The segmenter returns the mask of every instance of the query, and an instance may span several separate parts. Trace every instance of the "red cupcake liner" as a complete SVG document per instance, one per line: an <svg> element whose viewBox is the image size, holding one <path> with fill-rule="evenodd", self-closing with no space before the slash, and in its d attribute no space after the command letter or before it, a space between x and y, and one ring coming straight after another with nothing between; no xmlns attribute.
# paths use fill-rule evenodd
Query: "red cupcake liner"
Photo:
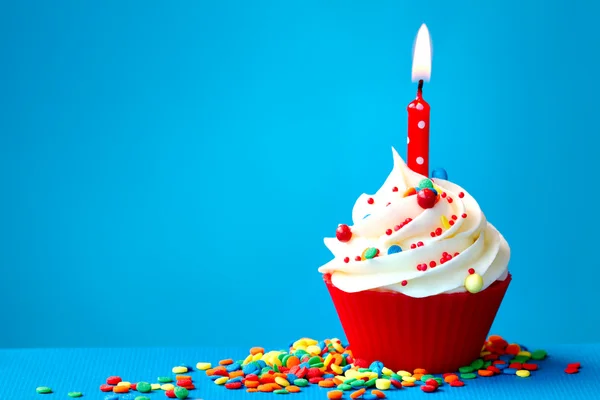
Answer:
<svg viewBox="0 0 600 400"><path fill-rule="evenodd" d="M404 370L411 372L417 368L424 368L430 373L456 372L458 368L469 364L478 358L504 296L511 280L510 273L505 281L498 281L479 293L463 293L443 294L422 298L413 298L397 292L371 290L354 293L347 293L332 285L330 274L325 274L324 279L337 312L354 357L363 359L369 362L380 361L393 371Z"/></svg>

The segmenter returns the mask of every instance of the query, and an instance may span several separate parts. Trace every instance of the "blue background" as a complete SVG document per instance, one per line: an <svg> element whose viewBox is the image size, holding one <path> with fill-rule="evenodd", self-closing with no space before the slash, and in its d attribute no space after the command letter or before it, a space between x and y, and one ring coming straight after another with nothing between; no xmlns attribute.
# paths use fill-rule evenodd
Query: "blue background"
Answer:
<svg viewBox="0 0 600 400"><path fill-rule="evenodd" d="M348 222L355 199L363 192L374 193L392 168L391 145L406 155L406 105L414 98L415 86L410 79L413 40L422 22L429 26L434 48L432 78L425 91L432 108L431 167L444 166L452 179L471 192L511 245L513 281L492 330L515 342L578 343L599 341L598 285L597 144L598 45L597 6L591 1L397 1L355 2L341 1L96 2L4 2L0 8L0 311L0 347L201 345L282 346L301 335L320 338L342 336L342 330L317 269L331 258L321 239L334 234L337 224Z"/></svg>

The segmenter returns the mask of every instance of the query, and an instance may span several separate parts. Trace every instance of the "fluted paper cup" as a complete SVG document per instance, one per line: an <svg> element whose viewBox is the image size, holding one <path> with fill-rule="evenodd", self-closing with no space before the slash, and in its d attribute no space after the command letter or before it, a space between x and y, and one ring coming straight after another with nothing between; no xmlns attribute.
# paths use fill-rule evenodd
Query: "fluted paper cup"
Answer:
<svg viewBox="0 0 600 400"><path fill-rule="evenodd" d="M511 280L511 274L503 281L497 281L481 292L474 294L467 292L463 293L441 294L423 298L414 298L397 292L373 290L351 293L347 293L332 285L330 274L325 274L324 278L346 336L355 358L361 358L368 362L379 361L394 371L403 370L412 371L417 368L424 368L430 373L456 372L459 367L468 365L480 356L480 352Z"/></svg>

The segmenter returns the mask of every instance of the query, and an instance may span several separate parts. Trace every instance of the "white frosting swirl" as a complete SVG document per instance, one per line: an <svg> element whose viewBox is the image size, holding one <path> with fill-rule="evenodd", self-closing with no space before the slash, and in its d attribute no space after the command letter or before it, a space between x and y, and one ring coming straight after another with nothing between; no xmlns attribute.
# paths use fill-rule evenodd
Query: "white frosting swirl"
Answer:
<svg viewBox="0 0 600 400"><path fill-rule="evenodd" d="M477 202L462 188L448 181L435 178L431 179L440 195L439 201L431 208L425 209L418 204L416 195L403 196L407 189L418 186L425 177L410 170L393 147L394 167L384 184L374 195L361 194L353 209L352 239L344 243L335 238L325 238L325 244L335 256L333 260L319 268L320 273L331 273L332 284L348 293L374 289L391 290L418 298L444 293L465 292L464 282L471 268L483 278L483 290L497 280L506 280L510 250L506 240L486 219ZM368 248L376 248L380 252L375 258L365 259L363 252ZM388 249L394 245L399 245L403 251L388 255ZM441 263L444 253L450 254L452 258ZM398 225L409 218L410 222L398 230ZM356 256L362 256L362 261L355 261ZM423 270L422 264L426 264L427 268Z"/></svg>

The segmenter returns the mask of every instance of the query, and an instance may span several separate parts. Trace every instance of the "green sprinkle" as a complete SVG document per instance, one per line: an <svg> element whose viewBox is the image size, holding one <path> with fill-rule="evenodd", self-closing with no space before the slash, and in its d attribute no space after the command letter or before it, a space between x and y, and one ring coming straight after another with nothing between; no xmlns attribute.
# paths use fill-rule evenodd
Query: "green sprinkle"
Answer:
<svg viewBox="0 0 600 400"><path fill-rule="evenodd" d="M83 393L81 392L70 392L69 391L68 396L74 398L82 397L83 395Z"/></svg>
<svg viewBox="0 0 600 400"><path fill-rule="evenodd" d="M286 366L287 364L287 360L288 362L289 357L291 357L291 355L287 354L282 358L282 360L281 361L283 366Z"/></svg>
<svg viewBox="0 0 600 400"><path fill-rule="evenodd" d="M353 382L357 380L357 378L351 378L347 379L343 382L347 384L351 384Z"/></svg>
<svg viewBox="0 0 600 400"><path fill-rule="evenodd" d="M188 397L189 393L189 392L186 388L180 387L175 387L174 392L175 396L179 399L185 399Z"/></svg>
<svg viewBox="0 0 600 400"><path fill-rule="evenodd" d="M367 387L371 387L377 384L376 383L377 378L373 378L365 382L365 386Z"/></svg>
<svg viewBox="0 0 600 400"><path fill-rule="evenodd" d="M138 396L133 400L150 400L150 398L146 396Z"/></svg>
<svg viewBox="0 0 600 400"><path fill-rule="evenodd" d="M342 384L338 386L338 389L345 391L351 390L352 388L352 386L348 384L344 383L342 383Z"/></svg>
<svg viewBox="0 0 600 400"><path fill-rule="evenodd" d="M362 380L356 380L349 384L354 388L362 388L365 384L366 383Z"/></svg>
<svg viewBox="0 0 600 400"><path fill-rule="evenodd" d="M391 376L391 378L399 381L402 381L402 377L399 375L395 373L394 372Z"/></svg>
<svg viewBox="0 0 600 400"><path fill-rule="evenodd" d="M472 379L476 378L477 375L474 373L461 373L460 377L463 379Z"/></svg>
<svg viewBox="0 0 600 400"><path fill-rule="evenodd" d="M462 366L464 367L460 367L459 370L460 373L470 373L474 371L473 367L469 366Z"/></svg>
<svg viewBox="0 0 600 400"><path fill-rule="evenodd" d="M173 381L171 377L158 377L158 379L157 379L159 383L171 383Z"/></svg>
<svg viewBox="0 0 600 400"><path fill-rule="evenodd" d="M421 376L421 381L424 382L425 382L429 379L434 378L434 377L435 376L428 374Z"/></svg>
<svg viewBox="0 0 600 400"><path fill-rule="evenodd" d="M371 372L371 370L367 368L359 368L358 371L362 373L365 372Z"/></svg>
<svg viewBox="0 0 600 400"><path fill-rule="evenodd" d="M547 356L547 352L544 350L534 350L536 351L532 352L532 359L535 360L542 360Z"/></svg>
<svg viewBox="0 0 600 400"><path fill-rule="evenodd" d="M136 386L136 390L141 393L147 393L151 392L152 388L150 383L142 381L143 382L138 382Z"/></svg>
<svg viewBox="0 0 600 400"><path fill-rule="evenodd" d="M435 379L439 386L442 386L444 382L442 379L443 378L436 377L432 379Z"/></svg>
<svg viewBox="0 0 600 400"><path fill-rule="evenodd" d="M294 383L295 386L302 387L308 386L308 380L301 378L297 379L295 379L293 383Z"/></svg>
<svg viewBox="0 0 600 400"><path fill-rule="evenodd" d="M486 361L483 366L485 368L486 368L492 365L492 361Z"/></svg>
<svg viewBox="0 0 600 400"><path fill-rule="evenodd" d="M365 253L365 258L367 259L371 259L375 257L377 255L378 251L376 248L370 247L372 248L368 248Z"/></svg>
<svg viewBox="0 0 600 400"><path fill-rule="evenodd" d="M514 358L515 362L521 363L525 363L525 362L529 361L530 358L527 356L518 356Z"/></svg>
<svg viewBox="0 0 600 400"><path fill-rule="evenodd" d="M270 373L268 372L272 370L272 368L270 367L266 366L261 369L261 373L259 374L265 374Z"/></svg>
<svg viewBox="0 0 600 400"><path fill-rule="evenodd" d="M321 358L319 356L315 356L311 358L310 358L308 362L308 364L312 366L313 365L321 362Z"/></svg>
<svg viewBox="0 0 600 400"><path fill-rule="evenodd" d="M35 389L38 394L47 394L52 393L52 389L48 387L44 386L42 386Z"/></svg>
<svg viewBox="0 0 600 400"><path fill-rule="evenodd" d="M433 188L433 182L429 179L424 179L420 181L418 187L422 189L427 188Z"/></svg>
<svg viewBox="0 0 600 400"><path fill-rule="evenodd" d="M281 361L287 356L287 352L286 354L285 350L281 350L279 351L283 352L276 357L278 358L280 362Z"/></svg>
<svg viewBox="0 0 600 400"><path fill-rule="evenodd" d="M278 372L280 372L279 368L276 363L275 365L274 363L273 367L273 371Z"/></svg>
<svg viewBox="0 0 600 400"><path fill-rule="evenodd" d="M481 369L484 365L484 361L481 359L476 359L476 360L472 362L470 366L474 369L472 370L477 370Z"/></svg>
<svg viewBox="0 0 600 400"><path fill-rule="evenodd" d="M312 363L311 367L316 368L321 368L325 365L321 362L313 364Z"/></svg>
<svg viewBox="0 0 600 400"><path fill-rule="evenodd" d="M281 389L273 391L274 394L287 394L291 393L289 392L285 389Z"/></svg>

